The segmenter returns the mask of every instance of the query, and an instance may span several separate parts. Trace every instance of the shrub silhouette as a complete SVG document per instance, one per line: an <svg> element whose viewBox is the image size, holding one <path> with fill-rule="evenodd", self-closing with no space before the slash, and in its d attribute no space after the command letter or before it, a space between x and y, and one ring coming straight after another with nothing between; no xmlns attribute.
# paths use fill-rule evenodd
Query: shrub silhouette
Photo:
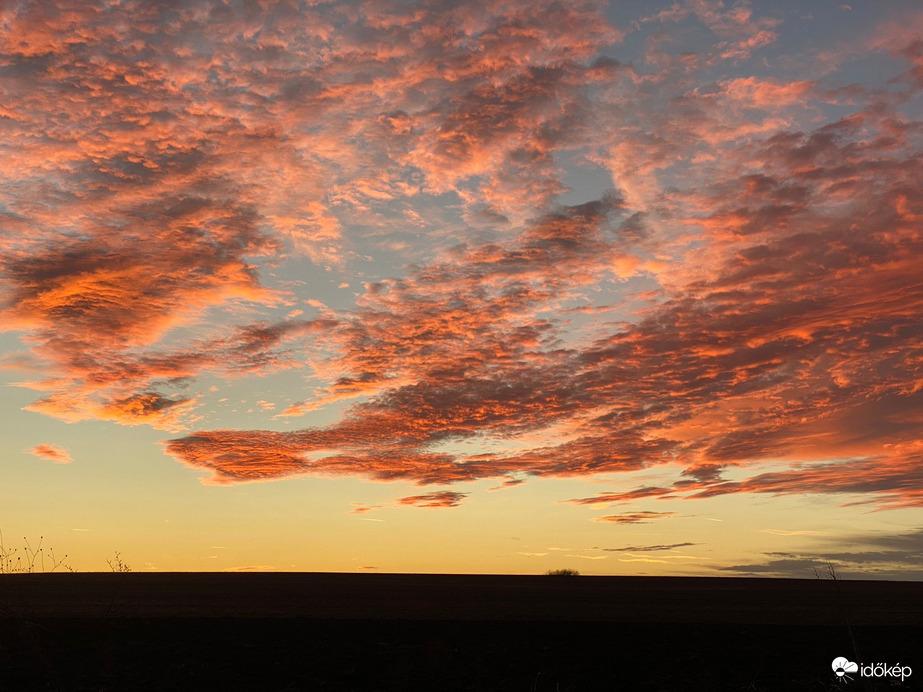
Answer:
<svg viewBox="0 0 923 692"><path fill-rule="evenodd" d="M114 558L108 559L106 560L112 572L120 573L131 572L132 570L129 564L123 561L119 552L120 551L115 551Z"/></svg>
<svg viewBox="0 0 923 692"><path fill-rule="evenodd" d="M577 570L564 568L565 569L551 569L545 572L546 575L553 576L579 576L580 573Z"/></svg>

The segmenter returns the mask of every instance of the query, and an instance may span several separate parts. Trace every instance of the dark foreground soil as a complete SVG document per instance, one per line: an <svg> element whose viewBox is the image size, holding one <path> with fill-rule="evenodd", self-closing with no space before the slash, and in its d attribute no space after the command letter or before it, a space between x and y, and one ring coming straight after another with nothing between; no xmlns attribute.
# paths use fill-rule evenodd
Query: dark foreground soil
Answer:
<svg viewBox="0 0 923 692"><path fill-rule="evenodd" d="M792 580L411 575L161 574L79 575L0 575L0 690L521 690L525 692L592 690L923 690L923 584L887 582L827 582ZM891 678L837 678L829 664L837 655L867 663L909 666L917 672L902 682Z"/></svg>

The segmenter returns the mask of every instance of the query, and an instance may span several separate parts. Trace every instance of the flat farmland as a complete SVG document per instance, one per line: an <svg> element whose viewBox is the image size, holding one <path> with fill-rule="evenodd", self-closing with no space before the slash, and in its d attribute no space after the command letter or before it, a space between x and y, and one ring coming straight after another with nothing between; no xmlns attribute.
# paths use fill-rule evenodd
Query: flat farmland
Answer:
<svg viewBox="0 0 923 692"><path fill-rule="evenodd" d="M4 671L0 689L106 690L110 689L403 690L730 690L844 689L918 689L923 675L923 584L910 582L748 579L468 575L243 573L3 574L0 578L0 665ZM919 671L906 678L837 678L830 663L838 655L858 662L900 664Z"/></svg>

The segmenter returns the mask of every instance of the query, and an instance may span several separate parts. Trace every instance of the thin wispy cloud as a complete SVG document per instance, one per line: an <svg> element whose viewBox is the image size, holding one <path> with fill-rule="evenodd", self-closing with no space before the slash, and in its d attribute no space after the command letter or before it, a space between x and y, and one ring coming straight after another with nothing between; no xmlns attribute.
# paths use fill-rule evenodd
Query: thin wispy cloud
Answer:
<svg viewBox="0 0 923 692"><path fill-rule="evenodd" d="M828 537L816 540L813 544L788 551L768 551L763 553L760 560L744 564L724 565L716 568L724 573L795 578L810 578L827 574L828 566L832 566L836 573L843 577L869 579L920 579L923 575L920 566L923 555L923 530L918 528L904 533L870 533Z"/></svg>
<svg viewBox="0 0 923 692"><path fill-rule="evenodd" d="M601 550L612 552L625 552L629 553L650 552L670 551L678 548L695 546L700 544L691 542L684 542L680 543L647 545L639 546L629 546L617 548L602 548Z"/></svg>
<svg viewBox="0 0 923 692"><path fill-rule="evenodd" d="M614 515L608 515L594 518L594 521L617 524L639 524L648 523L652 521L675 516L674 512L664 512L642 511L640 512L633 512Z"/></svg>

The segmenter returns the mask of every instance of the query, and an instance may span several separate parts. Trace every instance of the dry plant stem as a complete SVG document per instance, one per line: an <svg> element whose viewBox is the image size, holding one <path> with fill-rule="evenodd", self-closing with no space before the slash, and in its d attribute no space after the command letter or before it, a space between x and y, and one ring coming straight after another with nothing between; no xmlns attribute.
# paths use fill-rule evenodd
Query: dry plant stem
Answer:
<svg viewBox="0 0 923 692"><path fill-rule="evenodd" d="M51 573L60 567L72 572L76 571L64 562L67 557L67 553L59 560L54 555L53 548L49 549L47 555L42 545L44 538L40 535L40 540L35 549L33 549L27 537L23 537L23 556L14 556L19 550L15 548L7 549L3 542L2 531L0 531L0 574L19 573L34 573L38 571Z"/></svg>
<svg viewBox="0 0 923 692"><path fill-rule="evenodd" d="M119 551L115 551L113 559L106 559L112 572L121 574L125 574L132 571L130 565L122 560ZM106 610L106 615L111 615L114 609L122 584L124 577L121 577L112 593L109 604Z"/></svg>
<svg viewBox="0 0 923 692"><path fill-rule="evenodd" d="M826 561L824 571L828 575L824 578L815 566L814 568L815 576L819 579L828 579L833 582L837 596L837 604L846 626L851 642L856 662L862 661L848 615L846 604L842 592L839 575L836 569L832 562Z"/></svg>

